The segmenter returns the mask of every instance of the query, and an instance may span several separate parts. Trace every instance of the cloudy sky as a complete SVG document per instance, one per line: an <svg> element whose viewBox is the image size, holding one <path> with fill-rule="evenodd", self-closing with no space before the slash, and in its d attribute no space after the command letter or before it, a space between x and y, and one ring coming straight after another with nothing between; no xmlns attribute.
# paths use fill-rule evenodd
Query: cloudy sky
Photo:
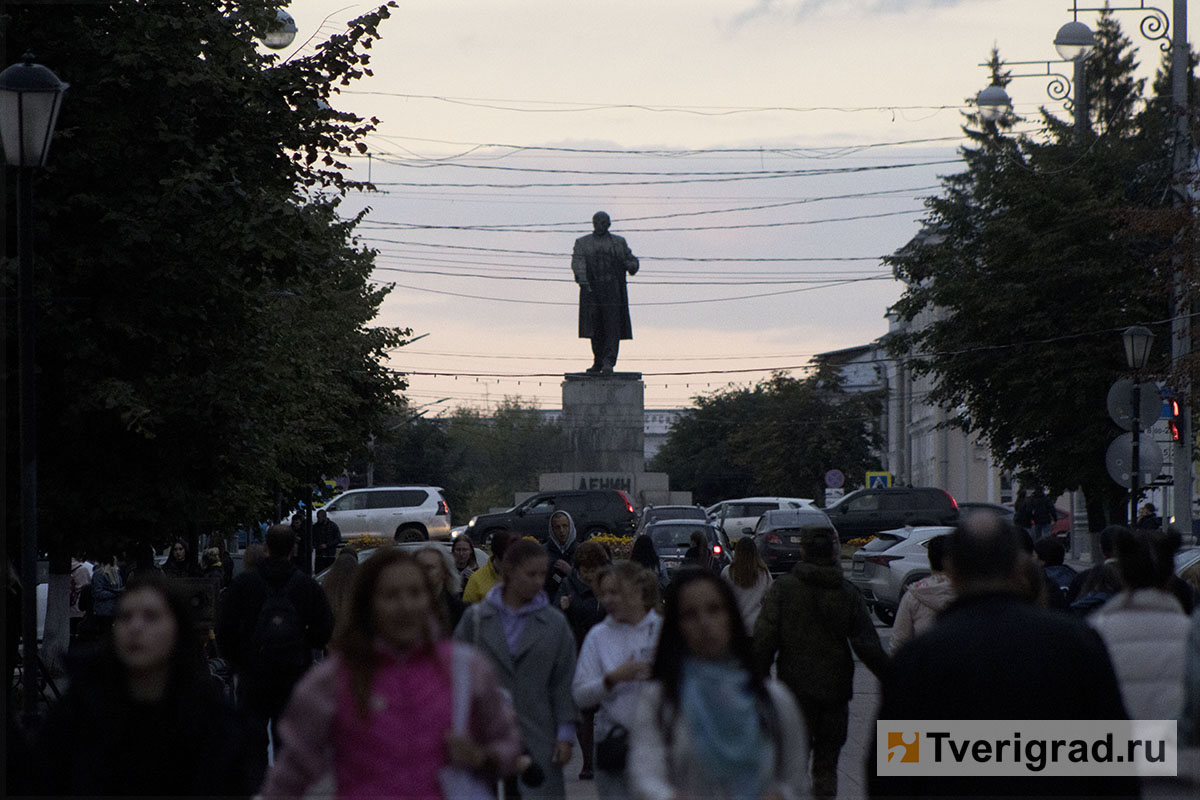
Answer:
<svg viewBox="0 0 1200 800"><path fill-rule="evenodd" d="M380 255L375 279L395 284L380 319L425 337L395 353L393 366L411 374L410 398L434 415L463 404L481 406L515 394L548 409L561 406L561 375L590 365L590 345L576 337L577 289L570 278L569 257L574 238L589 232L592 212L606 209L643 265L630 284L634 340L623 343L618 368L645 374L647 407L682 407L697 393L762 379L772 368L803 367L813 354L867 343L886 332L885 312L902 291L878 258L902 246L918 229L922 200L955 165L965 101L988 83L982 63L995 43L1007 61L1057 59L1051 42L1058 27L1071 20L1070 0L687 0L401 0L374 50L374 76L347 90L335 105L383 120L356 169L376 183L380 192L347 198L345 212L372 209L359 233ZM289 7L301 31L292 50L301 52L373 5L333 0L295 0ZM1039 105L1067 113L1045 96L1046 79L1015 80L1009 90L1032 130ZM1135 33L1141 14L1117 14L1134 38L1147 75L1157 65L1158 49Z"/></svg>

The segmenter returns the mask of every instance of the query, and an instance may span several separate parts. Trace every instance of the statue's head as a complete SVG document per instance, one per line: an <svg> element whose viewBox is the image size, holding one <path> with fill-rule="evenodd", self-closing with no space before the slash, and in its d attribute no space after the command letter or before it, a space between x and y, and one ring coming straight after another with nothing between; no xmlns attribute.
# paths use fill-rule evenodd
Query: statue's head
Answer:
<svg viewBox="0 0 1200 800"><path fill-rule="evenodd" d="M611 225L610 217L606 212L598 211L593 216L592 220L594 228L595 235L606 235Z"/></svg>

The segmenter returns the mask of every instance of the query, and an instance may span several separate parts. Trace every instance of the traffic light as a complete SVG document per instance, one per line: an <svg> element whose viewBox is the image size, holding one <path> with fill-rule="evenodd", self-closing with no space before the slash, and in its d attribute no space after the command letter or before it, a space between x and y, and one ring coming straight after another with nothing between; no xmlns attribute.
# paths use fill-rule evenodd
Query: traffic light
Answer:
<svg viewBox="0 0 1200 800"><path fill-rule="evenodd" d="M1172 398L1168 401L1169 409L1169 414L1168 423L1171 436L1173 442L1179 442L1181 434L1181 422L1180 417L1181 409L1179 400Z"/></svg>

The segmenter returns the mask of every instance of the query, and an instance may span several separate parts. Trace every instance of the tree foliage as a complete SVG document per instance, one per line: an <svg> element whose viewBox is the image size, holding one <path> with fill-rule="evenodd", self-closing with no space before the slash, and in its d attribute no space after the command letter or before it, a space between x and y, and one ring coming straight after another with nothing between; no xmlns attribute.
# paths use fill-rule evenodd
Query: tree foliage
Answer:
<svg viewBox="0 0 1200 800"><path fill-rule="evenodd" d="M732 388L697 397L694 406L673 425L668 440L653 460L651 469L669 473L673 489L691 491L696 501L706 505L727 498L755 495L821 497L825 472L836 467L852 477L877 468L878 423L881 398L878 393L846 393L838 370L830 365L821 365L807 378L797 379L778 373L751 388Z"/></svg>
<svg viewBox="0 0 1200 800"><path fill-rule="evenodd" d="M39 489L43 543L113 543L133 536L158 538L266 515L273 494L339 472L384 419L405 382L383 365L387 351L403 343L406 331L372 325L388 287L370 283L374 254L355 240L356 219L341 219L337 207L344 192L364 187L343 177L347 157L366 148L361 140L379 121L332 109L338 89L369 73L370 50L392 2L362 16L306 56L284 61L256 44L283 0L182 3L7 4L3 22L11 53L28 50L70 84L47 168L36 175L36 283L38 310ZM14 315L8 316L10 402L15 393ZM3 278L9 298L15 293L15 259L10 245ZM15 413L8 418L8 441L15 444ZM8 183L8 208L14 208L14 185Z"/></svg>
<svg viewBox="0 0 1200 800"><path fill-rule="evenodd" d="M1013 116L993 124L971 114L963 130L969 141L961 150L965 171L944 178L942 194L927 199L923 233L886 260L907 288L894 309L909 327L889 340L890 352L935 381L929 401L961 412L955 424L982 435L1000 463L1056 490L1082 488L1088 498L1089 518L1097 526L1119 514L1125 493L1106 475L1105 450L1119 431L1108 417L1105 400L1110 384L1126 374L1120 331L1132 324L1148 325L1156 334L1151 373L1164 374L1170 349L1169 298L1171 231L1137 223L1137 213L1170 205L1171 163L1162 138L1164 103L1146 103L1129 42L1110 13L1103 13L1096 31L1098 46L1086 64L1091 132L1076 142L1073 126L1043 109L1039 136L1013 136ZM993 53L993 74L1002 86L1008 81L998 54Z"/></svg>
<svg viewBox="0 0 1200 800"><path fill-rule="evenodd" d="M560 426L542 419L535 405L515 397L507 397L491 412L476 408L460 407L447 418L427 419L416 412L399 417L386 437L375 444L375 478L377 484L435 484L443 487L455 521L462 521L495 507L511 507L516 492L537 490L539 473L558 471L565 441Z"/></svg>

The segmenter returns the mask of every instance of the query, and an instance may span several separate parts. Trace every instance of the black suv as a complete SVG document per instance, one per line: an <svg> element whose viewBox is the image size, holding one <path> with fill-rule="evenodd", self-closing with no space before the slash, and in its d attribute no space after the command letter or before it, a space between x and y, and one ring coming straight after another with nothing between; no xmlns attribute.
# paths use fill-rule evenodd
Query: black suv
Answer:
<svg viewBox="0 0 1200 800"><path fill-rule="evenodd" d="M524 536L532 536L544 542L549 534L549 518L555 511L562 510L570 514L574 521L579 542L606 533L621 536L632 536L636 527L637 517L629 496L622 490L568 490L537 493L509 510L499 513L479 515L471 519L465 533L477 544L486 544L497 530L510 529Z"/></svg>
<svg viewBox="0 0 1200 800"><path fill-rule="evenodd" d="M855 538L873 536L881 531L909 526L955 525L959 518L957 501L943 489L906 487L902 488L871 488L854 491L824 510L835 526L843 543Z"/></svg>

